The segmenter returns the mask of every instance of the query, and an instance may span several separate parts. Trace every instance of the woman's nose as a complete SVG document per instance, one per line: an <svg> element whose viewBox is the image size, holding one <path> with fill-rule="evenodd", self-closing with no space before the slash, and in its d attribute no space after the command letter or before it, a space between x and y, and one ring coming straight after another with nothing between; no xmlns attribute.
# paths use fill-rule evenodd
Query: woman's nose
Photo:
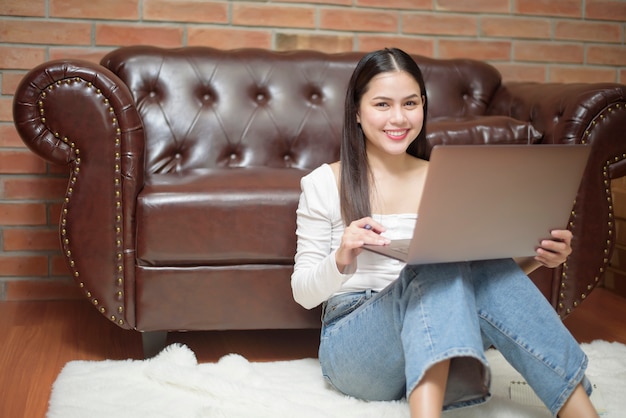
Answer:
<svg viewBox="0 0 626 418"><path fill-rule="evenodd" d="M405 121L406 117L402 108L402 107L397 106L399 107L393 107L392 109L392 113L390 116L390 121L394 123L401 123Z"/></svg>

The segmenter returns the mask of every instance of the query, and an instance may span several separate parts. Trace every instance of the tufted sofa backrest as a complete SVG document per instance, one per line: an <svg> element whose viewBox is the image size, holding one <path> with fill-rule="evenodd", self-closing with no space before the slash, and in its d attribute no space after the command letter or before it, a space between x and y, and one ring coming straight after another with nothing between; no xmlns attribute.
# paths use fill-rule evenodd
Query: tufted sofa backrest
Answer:
<svg viewBox="0 0 626 418"><path fill-rule="evenodd" d="M259 166L311 169L338 158L346 87L351 74L362 53L327 54L313 51L278 52L258 49L246 49L226 51L203 47L168 49L144 46L119 48L104 57L102 63L124 81L131 91L142 118L146 135L146 174L176 172L205 168ZM467 60L438 60L414 55L424 74L429 102L429 118L459 118L483 115L502 80L497 70L485 63Z"/></svg>

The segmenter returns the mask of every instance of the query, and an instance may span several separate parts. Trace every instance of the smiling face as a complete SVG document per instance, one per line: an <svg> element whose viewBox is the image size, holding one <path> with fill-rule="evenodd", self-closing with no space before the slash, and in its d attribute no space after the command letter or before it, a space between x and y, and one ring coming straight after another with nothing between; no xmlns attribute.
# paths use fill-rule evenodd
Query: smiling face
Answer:
<svg viewBox="0 0 626 418"><path fill-rule="evenodd" d="M367 142L366 145L368 152L373 151L372 147L387 154L396 155L405 153L408 146L418 135L422 129L424 117L423 97L418 83L410 74L404 71L393 71L379 74L370 80L367 90L363 95L360 102L357 115L357 120L360 124Z"/></svg>

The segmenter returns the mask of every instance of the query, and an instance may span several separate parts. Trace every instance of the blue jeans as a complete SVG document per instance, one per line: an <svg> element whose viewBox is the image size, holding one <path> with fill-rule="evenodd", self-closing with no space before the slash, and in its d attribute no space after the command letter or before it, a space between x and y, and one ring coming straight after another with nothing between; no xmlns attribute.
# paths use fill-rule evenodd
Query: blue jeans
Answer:
<svg viewBox="0 0 626 418"><path fill-rule="evenodd" d="M343 393L366 400L395 400L409 395L432 365L443 360L451 359L444 410L481 403L489 399L490 371L483 351L493 345L519 371L555 416L578 384L582 382L587 393L591 394L591 386L584 375L587 364L587 358L546 299L513 260L489 260L475 262L406 266L398 279L380 292L363 292L343 294L330 298L324 305L319 357L324 375L333 386Z"/></svg>

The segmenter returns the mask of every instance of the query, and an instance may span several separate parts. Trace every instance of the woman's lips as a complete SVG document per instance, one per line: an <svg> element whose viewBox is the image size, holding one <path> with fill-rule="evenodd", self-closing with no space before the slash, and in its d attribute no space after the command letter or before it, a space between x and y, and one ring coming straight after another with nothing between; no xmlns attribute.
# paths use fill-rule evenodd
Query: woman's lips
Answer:
<svg viewBox="0 0 626 418"><path fill-rule="evenodd" d="M404 140L408 134L408 130L404 129L406 130L388 130L384 131L387 136L388 137L393 140Z"/></svg>

